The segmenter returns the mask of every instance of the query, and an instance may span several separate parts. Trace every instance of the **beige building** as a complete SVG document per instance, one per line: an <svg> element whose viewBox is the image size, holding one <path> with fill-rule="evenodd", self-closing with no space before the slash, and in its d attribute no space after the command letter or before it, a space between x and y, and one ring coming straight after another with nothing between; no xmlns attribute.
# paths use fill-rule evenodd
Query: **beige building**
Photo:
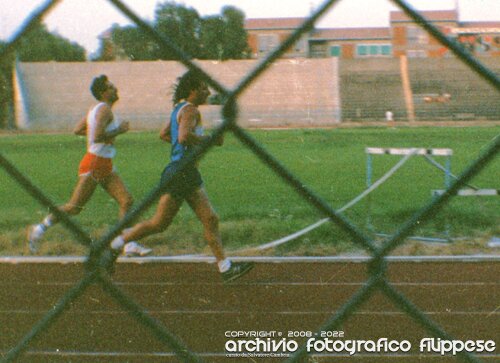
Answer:
<svg viewBox="0 0 500 363"><path fill-rule="evenodd" d="M252 51L252 58L259 58L267 54L274 49L281 43L295 30L299 28L306 18L263 18L261 19L247 19L245 23L245 28L248 34L248 43ZM308 57L308 44L309 34L302 34L301 39L291 48L285 53L285 57Z"/></svg>
<svg viewBox="0 0 500 363"><path fill-rule="evenodd" d="M285 53L285 57L308 57L312 58L333 57L339 57L345 59L383 57L391 58L405 55L411 58L438 58L448 56L451 52L440 43L416 22L401 11L390 12L390 22L389 27L362 28L336 28L322 29L318 28L304 34L300 40L290 49ZM421 15L451 39L455 40L474 55L495 57L500 55L500 22L460 22L458 10L440 10L438 11L422 11ZM265 19L247 19L245 27L248 33L248 41L254 58L260 58L274 49L294 31L302 25L308 18L269 18Z"/></svg>

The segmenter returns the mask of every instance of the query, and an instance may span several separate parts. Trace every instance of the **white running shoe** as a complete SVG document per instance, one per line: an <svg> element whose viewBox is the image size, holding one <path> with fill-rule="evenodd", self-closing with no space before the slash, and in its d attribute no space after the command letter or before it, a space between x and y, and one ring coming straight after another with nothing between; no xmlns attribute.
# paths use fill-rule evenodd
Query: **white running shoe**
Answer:
<svg viewBox="0 0 500 363"><path fill-rule="evenodd" d="M42 224L37 224L29 227L28 230L27 237L29 245L29 248L32 253L36 253L38 248L37 244L40 239L41 239L43 235L46 230L46 227Z"/></svg>
<svg viewBox="0 0 500 363"><path fill-rule="evenodd" d="M126 257L140 256L141 257L148 255L152 252L152 249L146 247L134 241L125 244L124 248L123 253Z"/></svg>
<svg viewBox="0 0 500 363"><path fill-rule="evenodd" d="M488 247L495 248L496 248L500 247L500 237L494 237L489 241L488 246Z"/></svg>

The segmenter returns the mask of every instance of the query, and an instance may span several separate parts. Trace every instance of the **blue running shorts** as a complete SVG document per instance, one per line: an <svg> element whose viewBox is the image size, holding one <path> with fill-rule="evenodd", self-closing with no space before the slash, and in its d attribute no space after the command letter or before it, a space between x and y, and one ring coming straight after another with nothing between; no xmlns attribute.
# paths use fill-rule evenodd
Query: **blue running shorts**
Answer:
<svg viewBox="0 0 500 363"><path fill-rule="evenodd" d="M203 181L201 175L196 167L192 166L189 166L181 172L177 172L169 184L163 188L163 194L169 194L179 200L183 200L203 185ZM172 162L166 166L161 175L161 183L164 183L169 176L173 174L178 167L178 162Z"/></svg>

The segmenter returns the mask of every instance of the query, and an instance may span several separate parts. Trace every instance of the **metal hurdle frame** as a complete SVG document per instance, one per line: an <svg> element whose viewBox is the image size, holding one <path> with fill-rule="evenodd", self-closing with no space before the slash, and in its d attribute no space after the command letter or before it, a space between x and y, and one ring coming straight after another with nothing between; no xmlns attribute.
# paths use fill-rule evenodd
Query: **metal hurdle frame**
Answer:
<svg viewBox="0 0 500 363"><path fill-rule="evenodd" d="M366 173L366 185L367 189L370 189L372 185L373 167L372 155L396 155L408 157L415 156L441 156L445 157L445 165L443 170L444 174L444 184L445 190L449 188L451 184L452 175L451 170L451 157L453 154L453 150L448 148L390 148L368 147L364 149L367 156ZM428 242L440 242L447 243L451 242L449 222L445 220L445 230L444 232L445 238L437 238L417 236L407 237L410 239ZM372 208L371 196L368 194L367 203L368 203L367 208L368 211L366 224L369 230L378 236L385 237L391 236L389 234L376 232L371 220Z"/></svg>

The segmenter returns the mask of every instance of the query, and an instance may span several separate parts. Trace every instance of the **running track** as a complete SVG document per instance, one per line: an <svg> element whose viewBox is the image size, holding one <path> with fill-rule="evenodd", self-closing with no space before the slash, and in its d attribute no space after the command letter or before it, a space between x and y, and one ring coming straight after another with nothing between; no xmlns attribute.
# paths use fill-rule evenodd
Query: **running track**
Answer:
<svg viewBox="0 0 500 363"><path fill-rule="evenodd" d="M286 358L227 358L224 351L227 331L275 331L287 336L289 331L316 331L361 287L366 278L366 258L255 258L240 258L255 260L257 265L251 273L232 285L223 286L210 258L141 258L119 259L113 279L118 286L159 320L190 349L207 362L282 362ZM500 345L500 258L492 256L467 257L389 258L388 277L394 286L456 339L465 340L491 339ZM128 314L98 286L91 286L56 322L50 329L33 342L18 361L23 362L173 362L179 361L149 331ZM83 275L83 258L0 258L1 289L0 300L0 349L3 354L13 347L31 328ZM380 292L376 292L342 327L346 339L376 340L380 338L412 341L412 350L405 354L378 356L338 354L334 356L314 356L309 362L460 362L456 357L418 354L418 341L431 335L401 311ZM484 362L500 362L500 351L497 347L495 352L479 356Z"/></svg>

